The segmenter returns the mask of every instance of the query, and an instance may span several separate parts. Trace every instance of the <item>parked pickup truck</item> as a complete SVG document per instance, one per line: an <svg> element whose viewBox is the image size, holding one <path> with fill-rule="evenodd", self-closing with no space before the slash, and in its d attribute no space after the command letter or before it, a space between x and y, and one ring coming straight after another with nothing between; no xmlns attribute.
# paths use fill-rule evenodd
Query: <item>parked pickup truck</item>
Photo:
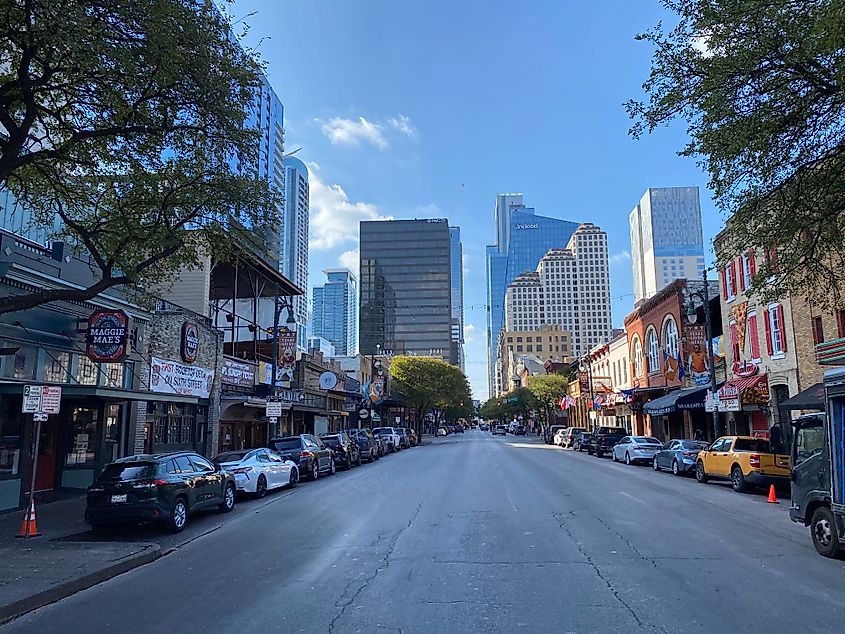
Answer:
<svg viewBox="0 0 845 634"><path fill-rule="evenodd" d="M601 426L596 428L590 436L587 446L588 454L601 458L603 455L608 454L612 451L612 447L622 438L628 434L627 430L622 427L617 427Z"/></svg>
<svg viewBox="0 0 845 634"><path fill-rule="evenodd" d="M699 453L696 460L695 476L699 483L706 483L709 478L717 478L730 479L733 489L737 492L743 492L754 486L783 483L788 483L790 476L790 456L772 453L768 439L743 436L725 436L719 438L707 449Z"/></svg>

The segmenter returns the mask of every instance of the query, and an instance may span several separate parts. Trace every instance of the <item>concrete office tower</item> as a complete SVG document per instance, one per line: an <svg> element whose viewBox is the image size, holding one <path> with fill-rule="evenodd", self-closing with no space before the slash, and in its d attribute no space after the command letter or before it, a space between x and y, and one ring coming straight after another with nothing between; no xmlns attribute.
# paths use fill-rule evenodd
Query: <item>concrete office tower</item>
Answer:
<svg viewBox="0 0 845 634"><path fill-rule="evenodd" d="M358 281L352 271L344 268L323 270L327 277L327 282L322 286L313 288L313 335L331 341L338 356L352 356L357 354L358 300Z"/></svg>
<svg viewBox="0 0 845 634"><path fill-rule="evenodd" d="M458 360L452 356L452 322L450 234L447 219L366 221L360 223L360 297L359 324L360 352L365 355L382 353L433 356L457 364Z"/></svg>
<svg viewBox="0 0 845 634"><path fill-rule="evenodd" d="M510 331L533 330L547 324L560 325L570 336L571 353L577 356L585 354L595 345L610 340L612 332L607 234L591 222L580 225L568 242L566 248L551 249L540 259L536 271L519 275L506 289L505 300L506 329Z"/></svg>
<svg viewBox="0 0 845 634"><path fill-rule="evenodd" d="M464 342L463 284L463 266L462 247L460 231L460 227L450 227L450 257L451 279L451 295L452 343L453 347L452 356L461 369L465 371Z"/></svg>
<svg viewBox="0 0 845 634"><path fill-rule="evenodd" d="M504 324L505 289L519 274L536 270L539 261L550 249L564 247L578 227L578 223L537 215L534 209L524 205L521 192L497 195L495 207L496 242L486 247L488 376L490 395L499 393L498 374L495 369L498 352L498 336Z"/></svg>
<svg viewBox="0 0 845 634"><path fill-rule="evenodd" d="M281 247L280 252L280 272L300 288L304 290L308 288L308 267L309 253L308 249L309 221L309 173L305 164L295 157L289 156L283 159L285 186L285 200ZM299 347L304 350L306 346L306 326L308 318L307 296L303 295L293 299Z"/></svg>
<svg viewBox="0 0 845 634"><path fill-rule="evenodd" d="M653 296L675 279L700 279L704 268L704 252L699 191L697 187L673 187L669 188L649 188L630 214L631 251L634 281L635 303Z"/></svg>

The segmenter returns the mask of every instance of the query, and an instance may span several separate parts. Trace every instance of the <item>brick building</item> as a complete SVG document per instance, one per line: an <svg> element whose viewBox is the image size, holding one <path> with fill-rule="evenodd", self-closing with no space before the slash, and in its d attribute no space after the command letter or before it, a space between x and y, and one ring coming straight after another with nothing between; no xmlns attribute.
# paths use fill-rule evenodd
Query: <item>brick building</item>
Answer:
<svg viewBox="0 0 845 634"><path fill-rule="evenodd" d="M790 303L790 314L793 326L798 373L798 383L801 390L806 390L822 382L824 371L834 364L839 365L845 364L845 359L838 360L829 358L838 348L840 353L845 346L845 307L834 310L821 310L804 298L794 297ZM819 352L816 346L822 346L824 356L828 357L824 365L819 363Z"/></svg>

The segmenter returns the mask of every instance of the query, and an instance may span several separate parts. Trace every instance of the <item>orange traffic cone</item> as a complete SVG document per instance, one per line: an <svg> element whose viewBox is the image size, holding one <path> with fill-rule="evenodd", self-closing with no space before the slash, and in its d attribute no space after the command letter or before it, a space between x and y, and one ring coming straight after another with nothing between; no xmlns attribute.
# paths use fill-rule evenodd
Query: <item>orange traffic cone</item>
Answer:
<svg viewBox="0 0 845 634"><path fill-rule="evenodd" d="M34 508L34 500L29 509L25 513L19 535L18 533L15 537L20 538L36 537L41 535L37 528L35 506Z"/></svg>
<svg viewBox="0 0 845 634"><path fill-rule="evenodd" d="M778 504L779 503L776 496L775 485L771 483L767 502L770 503Z"/></svg>

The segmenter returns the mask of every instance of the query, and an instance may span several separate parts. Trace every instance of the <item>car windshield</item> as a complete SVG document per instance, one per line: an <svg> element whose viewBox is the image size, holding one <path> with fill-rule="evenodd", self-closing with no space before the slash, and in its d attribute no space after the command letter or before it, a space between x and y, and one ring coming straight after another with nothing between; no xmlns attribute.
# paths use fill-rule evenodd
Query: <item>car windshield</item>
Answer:
<svg viewBox="0 0 845 634"><path fill-rule="evenodd" d="M336 437L327 437L321 438L321 439L325 445L332 446L332 447L341 445L340 444L340 442L339 438L335 436Z"/></svg>
<svg viewBox="0 0 845 634"><path fill-rule="evenodd" d="M102 481L110 480L127 481L154 477L157 469L157 463L129 463L116 463L108 464L98 479Z"/></svg>
<svg viewBox="0 0 845 634"><path fill-rule="evenodd" d="M251 452L249 450L242 451L235 451L222 453L217 456L212 461L218 464L224 463L235 462L243 460L246 455Z"/></svg>
<svg viewBox="0 0 845 634"><path fill-rule="evenodd" d="M632 439L634 443L639 444L660 444L660 442L657 438L651 437L633 437Z"/></svg>
<svg viewBox="0 0 845 634"><path fill-rule="evenodd" d="M768 440L760 439L747 439L739 438L735 440L733 451L747 452L768 453L770 452L770 445Z"/></svg>
<svg viewBox="0 0 845 634"><path fill-rule="evenodd" d="M295 438L285 438L272 441L273 446L277 450L299 449L301 446L301 439L297 437Z"/></svg>
<svg viewBox="0 0 845 634"><path fill-rule="evenodd" d="M708 445L706 442L694 441L684 441L682 444L683 449L692 450L702 450L706 449Z"/></svg>
<svg viewBox="0 0 845 634"><path fill-rule="evenodd" d="M597 433L601 434L612 435L624 435L628 432L624 428L618 427L600 427Z"/></svg>

